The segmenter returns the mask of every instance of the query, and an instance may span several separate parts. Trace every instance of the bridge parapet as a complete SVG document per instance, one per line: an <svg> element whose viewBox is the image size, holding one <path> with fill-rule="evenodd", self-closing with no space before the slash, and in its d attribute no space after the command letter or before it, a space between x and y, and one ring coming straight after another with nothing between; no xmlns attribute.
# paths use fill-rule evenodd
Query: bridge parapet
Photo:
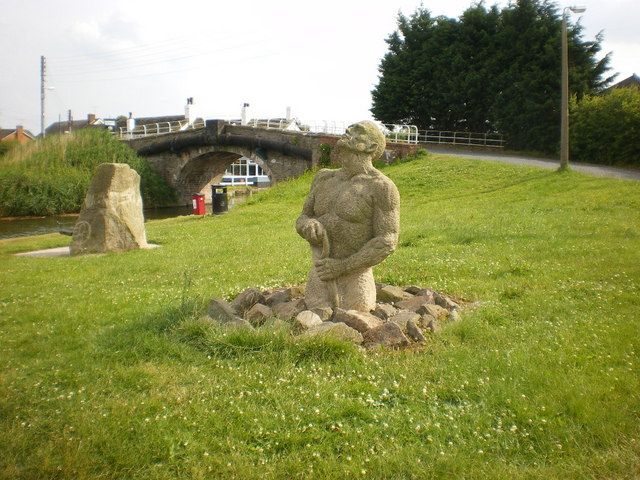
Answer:
<svg viewBox="0 0 640 480"><path fill-rule="evenodd" d="M152 167L162 175L164 179L178 191L183 202L189 202L192 193L209 193L209 185L220 181L227 166L243 156L251 159L260 164L274 182L299 176L308 169L319 165L324 144L332 148L340 136L321 133L288 131L279 129L255 128L251 126L234 125L221 120L207 120L202 128L191 129L149 136L142 136L124 141L140 155L146 157ZM391 150L396 150L395 155L401 156L414 152L418 147L414 144L391 144Z"/></svg>

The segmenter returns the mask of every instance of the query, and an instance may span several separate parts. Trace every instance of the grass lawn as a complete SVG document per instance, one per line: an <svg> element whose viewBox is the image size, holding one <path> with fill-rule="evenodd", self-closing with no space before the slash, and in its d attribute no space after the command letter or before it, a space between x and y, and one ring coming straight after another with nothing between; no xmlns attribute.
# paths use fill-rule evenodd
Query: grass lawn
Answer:
<svg viewBox="0 0 640 480"><path fill-rule="evenodd" d="M161 249L75 258L21 258L11 253L68 244L68 237L54 235L0 241L0 478L190 479L195 478L509 478L639 478L640 470L640 183L606 179L433 155L383 169L399 186L402 202L400 248L376 269L376 279L390 283L428 286L479 304L463 313L461 321L430 337L423 351L365 354L333 340L295 344L284 330L265 329L254 334L221 332L198 323L198 310L211 296L230 296L247 287L303 283L309 263L308 247L293 228L310 184L311 174L256 195L224 216L150 221L146 234Z"/></svg>

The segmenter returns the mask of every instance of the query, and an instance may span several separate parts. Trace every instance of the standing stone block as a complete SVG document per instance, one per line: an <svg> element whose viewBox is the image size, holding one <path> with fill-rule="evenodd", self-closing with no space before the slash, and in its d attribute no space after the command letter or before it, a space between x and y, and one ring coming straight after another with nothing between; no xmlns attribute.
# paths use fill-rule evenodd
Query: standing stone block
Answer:
<svg viewBox="0 0 640 480"><path fill-rule="evenodd" d="M70 251L71 255L123 251L147 247L142 200L140 192L140 176L126 164L106 163L97 167L87 193L77 222L74 227Z"/></svg>

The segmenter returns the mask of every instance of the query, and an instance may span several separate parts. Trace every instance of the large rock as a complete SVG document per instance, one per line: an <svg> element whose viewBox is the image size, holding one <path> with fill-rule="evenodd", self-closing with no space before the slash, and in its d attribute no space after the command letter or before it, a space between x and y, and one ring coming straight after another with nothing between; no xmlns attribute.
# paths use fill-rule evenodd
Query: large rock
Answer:
<svg viewBox="0 0 640 480"><path fill-rule="evenodd" d="M372 314L379 318L383 320L388 320L392 316L396 314L398 310L392 305L385 303L378 303Z"/></svg>
<svg viewBox="0 0 640 480"><path fill-rule="evenodd" d="M414 296L405 291L401 288L396 286L389 285L385 285L377 290L377 301L384 303L393 303L408 299Z"/></svg>
<svg viewBox="0 0 640 480"><path fill-rule="evenodd" d="M409 286L404 287L404 291L405 291L413 295L415 295L419 292L425 289L419 286L411 285Z"/></svg>
<svg viewBox="0 0 640 480"><path fill-rule="evenodd" d="M99 165L96 169L82 207L79 218L74 227L72 241L70 248L71 255L131 250L148 246L145 232L142 199L140 193L140 176L126 164L106 163Z"/></svg>
<svg viewBox="0 0 640 480"><path fill-rule="evenodd" d="M274 315L279 318L285 320L290 320L294 318L301 312L306 309L306 307L304 299L297 299L288 302L280 303L275 304L272 308Z"/></svg>
<svg viewBox="0 0 640 480"><path fill-rule="evenodd" d="M389 322L370 330L363 334L363 343L366 348L374 348L378 346L382 346L390 348L401 348L409 345L409 341L397 324Z"/></svg>
<svg viewBox="0 0 640 480"><path fill-rule="evenodd" d="M354 310L349 310L337 309L335 314L334 321L337 322L342 322L361 333L363 333L371 329L379 326L383 323L381 319L371 314Z"/></svg>
<svg viewBox="0 0 640 480"><path fill-rule="evenodd" d="M303 332L323 323L321 319L317 314L313 312L308 310L304 310L298 314L293 322L293 330L296 332Z"/></svg>
<svg viewBox="0 0 640 480"><path fill-rule="evenodd" d="M290 289L279 289L265 295L265 303L269 306L273 307L278 304L287 302L291 301L292 297Z"/></svg>
<svg viewBox="0 0 640 480"><path fill-rule="evenodd" d="M440 326L439 322L437 318L429 314L423 314L420 319L418 323L423 329L427 331L432 333L440 331Z"/></svg>
<svg viewBox="0 0 640 480"><path fill-rule="evenodd" d="M362 344L363 340L363 336L356 330L341 322L336 323L332 322L322 322L322 323L314 327L305 332L300 336L301 338L325 335L355 343L356 344Z"/></svg>
<svg viewBox="0 0 640 480"><path fill-rule="evenodd" d="M273 312L271 308L265 305L258 303L256 303L244 314L245 318L254 326L260 326L264 324L266 320L274 316Z"/></svg>
<svg viewBox="0 0 640 480"><path fill-rule="evenodd" d="M410 321L415 322L419 322L422 317L418 314L409 310L401 310L393 316L389 318L389 322L395 323L397 325L401 328L403 332L407 332L407 323Z"/></svg>
<svg viewBox="0 0 640 480"><path fill-rule="evenodd" d="M406 332L409 337L416 342L421 343L426 340L422 332L413 320L409 320L406 325Z"/></svg>
<svg viewBox="0 0 640 480"><path fill-rule="evenodd" d="M258 290L254 288L247 288L236 297L231 304L236 311L240 314L243 315L257 303L264 303L265 299L262 293Z"/></svg>
<svg viewBox="0 0 640 480"><path fill-rule="evenodd" d="M397 302L395 306L400 309L409 310L415 312L424 304L434 304L433 297L431 296L415 296L415 297Z"/></svg>
<svg viewBox="0 0 640 480"><path fill-rule="evenodd" d="M436 304L448 310L459 309L459 305L450 298L438 292L434 292L434 300Z"/></svg>
<svg viewBox="0 0 640 480"><path fill-rule="evenodd" d="M331 319L333 315L333 309L329 307L319 307L311 309L312 312L318 315L323 322Z"/></svg>
<svg viewBox="0 0 640 480"><path fill-rule="evenodd" d="M427 314L432 316L438 319L446 318L449 314L448 310L438 305L432 304L425 304L417 309L416 313L423 315Z"/></svg>
<svg viewBox="0 0 640 480"><path fill-rule="evenodd" d="M217 298L213 298L210 302L207 309L207 314L213 319L221 323L236 322L239 318L236 312L230 304L226 301L222 299Z"/></svg>

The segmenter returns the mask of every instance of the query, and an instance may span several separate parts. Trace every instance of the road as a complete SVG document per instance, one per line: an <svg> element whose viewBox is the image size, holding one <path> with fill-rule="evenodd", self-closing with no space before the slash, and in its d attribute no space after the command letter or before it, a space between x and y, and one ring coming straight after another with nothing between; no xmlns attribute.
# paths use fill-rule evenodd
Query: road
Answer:
<svg viewBox="0 0 640 480"><path fill-rule="evenodd" d="M533 157L519 156L497 152L485 152L469 150L445 148L434 145L430 145L425 148L429 152L479 160L490 161L497 161L511 164L532 166L549 169L557 169L559 166L559 161ZM640 180L640 170L591 164L581 164L573 163L569 165L572 170L591 175L623 179Z"/></svg>

